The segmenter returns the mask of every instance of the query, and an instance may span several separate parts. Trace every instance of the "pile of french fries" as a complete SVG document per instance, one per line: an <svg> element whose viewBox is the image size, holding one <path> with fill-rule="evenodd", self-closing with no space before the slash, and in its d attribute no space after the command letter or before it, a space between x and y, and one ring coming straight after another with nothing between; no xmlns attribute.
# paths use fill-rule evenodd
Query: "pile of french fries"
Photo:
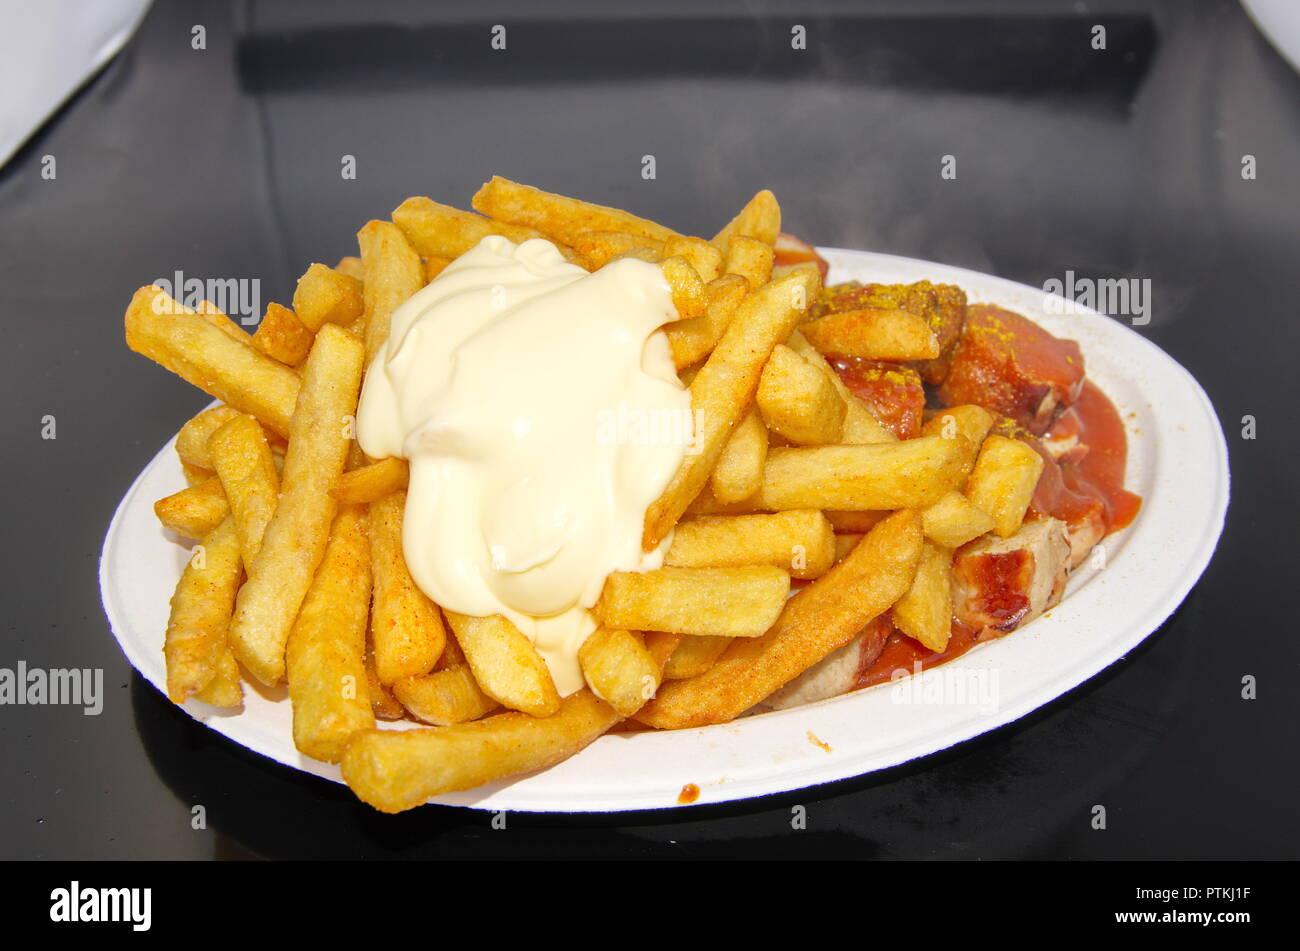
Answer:
<svg viewBox="0 0 1300 951"><path fill-rule="evenodd" d="M898 440L842 382L822 354L834 349L902 361L932 359L938 348L924 321L902 312L872 322L810 317L822 279L815 264L773 265L781 211L772 193L762 190L710 241L632 215L493 177L474 197L472 213L414 197L359 231L359 256L307 268L288 307L272 303L252 336L208 304L191 311L154 286L137 290L125 316L127 344L221 401L183 424L175 444L189 487L155 504L162 525L198 543L176 587L164 643L168 696L228 707L242 703L241 676L289 687L295 746L306 755L336 764L357 796L384 812L408 809L437 795L544 768L572 755L627 718L638 728L678 729L726 722L743 714L892 608L897 628L933 650L943 650L950 632L952 550L986 532L1016 533L1043 463L1023 442L991 434L993 415L975 406L956 406L929 420L918 438ZM488 234L519 241L543 236L588 271L629 255L661 266L680 318L665 328L697 421L694 449L645 516L643 544L647 552L673 533L662 570L610 575L594 612L599 626L579 652L587 687L561 699L533 644L505 617L470 617L443 610L415 585L403 560L401 538L408 468L402 459L367 460L355 442L354 415L365 369L387 338L392 311ZM379 729L376 721L404 718L424 728Z"/></svg>

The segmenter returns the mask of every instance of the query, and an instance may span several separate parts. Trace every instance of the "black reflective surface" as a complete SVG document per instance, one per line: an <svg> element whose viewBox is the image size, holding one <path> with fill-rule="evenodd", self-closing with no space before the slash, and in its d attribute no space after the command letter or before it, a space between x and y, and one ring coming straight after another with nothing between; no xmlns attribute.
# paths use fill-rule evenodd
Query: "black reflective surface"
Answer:
<svg viewBox="0 0 1300 951"><path fill-rule="evenodd" d="M614 857L1215 858L1297 856L1296 682L1300 656L1289 606L1294 570L1297 311L1293 287L1300 250L1300 80L1233 3L926 3L873 5L567 4L560 6L158 3L126 49L0 173L0 301L5 605L0 666L104 668L107 699L97 718L70 707L0 706L0 854L6 857ZM305 263L355 252L354 231L413 193L462 204L491 172L647 214L688 233L710 233L761 185L781 196L788 229L818 243L930 258L1037 285L1065 274L1150 278L1154 303L1145 333L1197 376L1215 403L1232 453L1233 498L1220 550L1198 587L1160 632L1102 675L1026 719L960 747L883 773L762 801L661 814L511 818L503 831L475 812L430 807L397 818L375 815L340 788L260 759L190 721L130 670L106 628L96 580L98 550L116 502L151 455L206 398L124 348L120 314L136 286L169 274L260 279L263 299L287 300ZM791 25L807 27L807 51L790 50ZM490 49L492 25L507 26L507 50ZM792 806L807 807L807 831L791 831ZM1258 677L1258 700L1240 698L1245 675ZM206 26L207 49L191 49L192 25ZM940 178L941 156L956 157L957 179ZM1094 805L1107 806L1108 829L1090 827ZM655 155L657 179L641 180L642 156ZM1091 48L1093 25L1107 26L1107 49ZM1244 154L1256 156L1258 178L1242 180ZM57 157L57 179L41 178L43 156ZM205 807L207 829L191 829L193 806ZM356 180L340 176L344 155L356 157ZM41 439L44 416L56 418L57 439ZM1245 415L1256 418L1257 439L1241 438Z"/></svg>

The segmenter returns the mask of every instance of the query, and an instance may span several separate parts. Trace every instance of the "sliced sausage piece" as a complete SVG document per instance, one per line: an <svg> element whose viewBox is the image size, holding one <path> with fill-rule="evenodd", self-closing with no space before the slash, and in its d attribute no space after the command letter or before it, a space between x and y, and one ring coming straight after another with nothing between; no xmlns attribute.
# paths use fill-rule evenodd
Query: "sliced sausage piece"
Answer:
<svg viewBox="0 0 1300 951"><path fill-rule="evenodd" d="M1064 521L1048 518L1025 523L1015 535L1005 539L992 535L987 535L957 550L952 569L954 615L964 623L981 631L981 639L1011 632L1036 617L1059 601L1065 587L1070 562L1071 548Z"/></svg>
<svg viewBox="0 0 1300 951"><path fill-rule="evenodd" d="M973 305L967 308L966 320L952 358L951 365L938 393L943 405L976 404L1011 418L1037 436L1045 433L1060 414L1080 396L1084 381L1084 362L1079 346L1072 340L1058 339L1023 316L993 305Z"/></svg>

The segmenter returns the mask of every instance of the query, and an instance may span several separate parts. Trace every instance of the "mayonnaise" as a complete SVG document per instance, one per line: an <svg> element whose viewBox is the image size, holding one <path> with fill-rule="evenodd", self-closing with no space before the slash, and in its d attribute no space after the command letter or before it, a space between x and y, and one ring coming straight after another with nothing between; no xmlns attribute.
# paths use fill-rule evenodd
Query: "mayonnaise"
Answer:
<svg viewBox="0 0 1300 951"><path fill-rule="evenodd" d="M565 261L552 243L537 238L518 245L493 235L448 265L439 276L394 312L390 337L367 371L359 406L357 432L361 448L371 457L399 456L410 460L410 479L403 528L403 553L414 581L429 597L450 611L474 616L505 615L533 640L562 696L583 686L576 652L595 626L590 612L610 572L659 568L665 548L645 554L641 547L644 514L678 468L691 440L690 396L676 375L666 336L657 329L677 316L661 269L642 260L619 260L591 274Z"/></svg>

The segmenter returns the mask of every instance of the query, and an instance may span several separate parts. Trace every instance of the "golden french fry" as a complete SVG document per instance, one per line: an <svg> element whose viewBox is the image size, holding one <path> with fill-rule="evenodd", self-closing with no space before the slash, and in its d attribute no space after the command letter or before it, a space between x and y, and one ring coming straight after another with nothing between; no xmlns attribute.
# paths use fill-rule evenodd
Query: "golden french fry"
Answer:
<svg viewBox="0 0 1300 951"><path fill-rule="evenodd" d="M446 633L438 608L419 588L411 577L402 552L402 526L406 497L404 490L387 494L370 504L369 529L373 577L373 603L370 620L372 645L375 667L382 683L391 684L402 678L423 675L432 670L445 646Z"/></svg>
<svg viewBox="0 0 1300 951"><path fill-rule="evenodd" d="M663 676L665 680L687 679L701 675L711 667L732 642L731 638L715 636L683 635L664 666Z"/></svg>
<svg viewBox="0 0 1300 951"><path fill-rule="evenodd" d="M363 313L363 281L319 263L313 263L298 280L293 297L293 312L309 332L316 333L327 322L347 327Z"/></svg>
<svg viewBox="0 0 1300 951"><path fill-rule="evenodd" d="M582 232L611 231L637 234L663 242L677 236L671 229L621 210L597 205L550 193L496 176L481 187L471 201L474 209L493 219L534 228L567 244L572 244Z"/></svg>
<svg viewBox="0 0 1300 951"><path fill-rule="evenodd" d="M946 408L939 411L922 426L922 435L934 435L952 439L959 435L967 440L961 468L963 473L957 488L962 488L973 468L984 440L996 421L995 415L983 407L968 404Z"/></svg>
<svg viewBox="0 0 1300 951"><path fill-rule="evenodd" d="M774 245L781 229L781 212L778 202L771 191L766 189L757 193L736 216L715 237L712 242L721 252L726 252L734 235L742 235L757 239L770 246Z"/></svg>
<svg viewBox="0 0 1300 951"><path fill-rule="evenodd" d="M834 554L834 536L831 524L819 510L798 510L769 514L706 517L682 521L676 527L672 543L663 563L668 566L693 567L733 567L745 565L771 565L789 572L793 577L806 579L820 576L832 565Z"/></svg>
<svg viewBox="0 0 1300 951"><path fill-rule="evenodd" d="M768 429L799 445L821 445L839 442L847 409L846 403L826 376L789 347L780 344L775 347L762 372L755 399L763 420Z"/></svg>
<svg viewBox="0 0 1300 951"><path fill-rule="evenodd" d="M663 243L662 254L663 258L682 257L691 265L706 285L721 276L723 255L720 250L701 238L684 236L675 236Z"/></svg>
<svg viewBox="0 0 1300 951"><path fill-rule="evenodd" d="M211 469L201 468L182 461L181 464L182 473L186 481L188 487L192 487L200 484L215 476L215 471Z"/></svg>
<svg viewBox="0 0 1300 951"><path fill-rule="evenodd" d="M410 714L423 722L438 726L446 726L478 719L499 708L499 704L481 690L469 667L463 664L420 676L404 678L395 682L392 688L397 698Z"/></svg>
<svg viewBox="0 0 1300 951"><path fill-rule="evenodd" d="M769 450L758 507L775 511L791 509L884 510L925 507L939 500L959 480L964 438L948 440L934 435L891 443L867 445L841 445L798 448L775 447Z"/></svg>
<svg viewBox="0 0 1300 951"><path fill-rule="evenodd" d="M791 335L788 342L789 347L822 373L832 384L845 404L845 415L839 442L846 444L873 444L897 441L897 436L877 420L867 405L850 391L839 375L819 352L796 330Z"/></svg>
<svg viewBox="0 0 1300 951"><path fill-rule="evenodd" d="M721 503L738 502L756 494L761 487L768 446L768 433L756 408L751 408L732 432L710 476L709 484L715 499Z"/></svg>
<svg viewBox="0 0 1300 951"><path fill-rule="evenodd" d="M337 484L331 489L331 493L338 502L365 503L377 501L394 492L407 489L409 477L409 467L407 461L393 456L367 465L363 465L342 474Z"/></svg>
<svg viewBox="0 0 1300 951"><path fill-rule="evenodd" d="M279 494L279 480L271 452L260 424L250 416L240 414L226 423L212 435L209 441L210 454L236 526L245 568L249 570L261 545L265 529L275 511Z"/></svg>
<svg viewBox="0 0 1300 951"><path fill-rule="evenodd" d="M217 528L230 514L229 505L219 479L214 476L202 482L156 501L154 507L155 514L165 527L187 537L202 538Z"/></svg>
<svg viewBox="0 0 1300 951"><path fill-rule="evenodd" d="M196 696L216 678L230 653L227 636L236 593L243 575L238 537L232 520L227 518L203 537L200 550L193 551L174 592L164 642L167 694L174 703L183 704L190 696ZM241 691L232 703L220 703L230 698L209 694L208 702L224 706L237 706L243 696Z"/></svg>
<svg viewBox="0 0 1300 951"><path fill-rule="evenodd" d="M432 281L441 274L444 269L451 263L452 259L444 257L430 256L424 259L424 276L426 284Z"/></svg>
<svg viewBox="0 0 1300 951"><path fill-rule="evenodd" d="M291 367L299 365L306 358L315 336L293 311L273 301L268 307L251 339L252 345L271 358Z"/></svg>
<svg viewBox="0 0 1300 951"><path fill-rule="evenodd" d="M835 534L835 563L841 561L854 549L864 536L864 534L856 533Z"/></svg>
<svg viewBox="0 0 1300 951"><path fill-rule="evenodd" d="M471 788L515 775L548 767L574 755L619 722L620 715L585 687L563 700L553 714L542 719L517 712L507 712L471 722L430 729L366 731L354 737L342 761L343 779L359 798L383 812L398 812L419 805L432 796Z"/></svg>
<svg viewBox="0 0 1300 951"><path fill-rule="evenodd" d="M769 628L780 611L789 590L789 574L769 564L724 568L693 568L671 567L648 572L615 572L608 577L595 613L607 627L618 629L652 630L678 633L738 637L757 637Z"/></svg>
<svg viewBox="0 0 1300 951"><path fill-rule="evenodd" d="M425 285L425 269L419 255L400 229L391 222L371 220L357 234L361 255L367 277L364 283L365 365L369 366L388 339L392 312Z"/></svg>
<svg viewBox="0 0 1300 951"><path fill-rule="evenodd" d="M952 562L952 551L927 541L923 545L922 553L913 584L894 606L892 614L894 623L903 633L916 640L930 650L943 651L946 647L951 634L952 616L951 576Z"/></svg>
<svg viewBox="0 0 1300 951"><path fill-rule="evenodd" d="M243 701L243 691L238 664L227 643L226 649L219 655L214 676L204 687L193 694L193 698L214 707L238 707Z"/></svg>
<svg viewBox="0 0 1300 951"><path fill-rule="evenodd" d="M251 339L248 333L238 324L218 309L215 304L205 300L199 303L196 310L207 322L224 332L232 339L245 344L251 343Z"/></svg>
<svg viewBox="0 0 1300 951"><path fill-rule="evenodd" d="M743 235L736 235L730 240L725 256L723 267L725 273L734 274L744 277L752 291L771 280L774 257L772 245L761 240Z"/></svg>
<svg viewBox="0 0 1300 951"><path fill-rule="evenodd" d="M995 528L994 518L957 490L945 494L942 498L922 511L923 529L926 537L941 546L952 549L959 547Z"/></svg>
<svg viewBox="0 0 1300 951"><path fill-rule="evenodd" d="M890 607L910 588L921 555L922 539L919 514L903 510L882 521L834 568L789 599L771 630L759 638L735 640L713 666L696 678L666 682L651 701L637 713L636 720L664 729L689 728L732 720L857 635L867 623Z"/></svg>
<svg viewBox="0 0 1300 951"><path fill-rule="evenodd" d="M405 718L406 711L402 704L396 699L388 687L380 681L374 667L373 656L368 646L364 661L368 693L372 711L377 719L388 720L399 720Z"/></svg>
<svg viewBox="0 0 1300 951"><path fill-rule="evenodd" d="M847 511L825 510L824 515L837 533L845 533L864 534L868 532L890 514L889 510L859 511Z"/></svg>
<svg viewBox="0 0 1300 951"><path fill-rule="evenodd" d="M351 418L356 408L364 353L362 345L347 331L328 323L319 331L303 372L302 392L293 416L284 466L281 497L237 601L230 638L237 657L255 677L269 685L279 683L284 677L284 649L291 627L324 552L337 504L328 492L342 471L349 445Z"/></svg>
<svg viewBox="0 0 1300 951"><path fill-rule="evenodd" d="M700 451L687 455L663 493L647 510L642 544L646 551L655 549L704 486L734 428L751 405L763 367L773 348L787 338L816 292L815 273L804 270L768 284L744 299L720 341L691 383L692 410L699 423L694 441Z"/></svg>
<svg viewBox="0 0 1300 951"><path fill-rule="evenodd" d="M622 716L631 716L653 696L661 680L661 668L638 636L625 630L614 630L601 627L588 636L579 651L579 661L588 687Z"/></svg>
<svg viewBox="0 0 1300 951"><path fill-rule="evenodd" d="M339 260L334 269L339 272L357 279L363 281L365 275L364 266L360 258L356 256L344 256Z"/></svg>
<svg viewBox="0 0 1300 951"><path fill-rule="evenodd" d="M573 250L581 259L584 267L593 271L603 266L617 257L642 249L651 251L656 258L663 258L664 243L641 235L622 232L600 231L591 231L580 234L574 239Z"/></svg>
<svg viewBox="0 0 1300 951"><path fill-rule="evenodd" d="M207 443L213 432L230 420L240 415L239 411L225 405L218 405L201 411L185 423L178 432L176 439L176 451L182 463L200 469L213 470Z"/></svg>
<svg viewBox="0 0 1300 951"><path fill-rule="evenodd" d="M708 356L725 332L741 302L748 292L748 283L738 275L724 275L706 286L707 309L702 316L670 323L664 328L672 350L675 366L679 369L693 365Z"/></svg>
<svg viewBox="0 0 1300 951"><path fill-rule="evenodd" d="M351 736L376 724L368 692L365 664L366 622L371 578L364 506L342 506L334 521L327 548L304 599L286 645L285 662L293 720L293 738L298 751L324 762L338 763Z"/></svg>
<svg viewBox="0 0 1300 951"><path fill-rule="evenodd" d="M705 286L692 266L682 256L663 260L659 265L669 285L671 296L680 319L692 319L706 316L709 305L709 300Z"/></svg>
<svg viewBox="0 0 1300 951"><path fill-rule="evenodd" d="M238 411L252 415L283 436L287 436L300 385L299 374L256 350L246 336L239 342L155 286L145 286L136 291L124 317L127 345Z"/></svg>
<svg viewBox="0 0 1300 951"><path fill-rule="evenodd" d="M415 250L426 257L452 260L474 248L483 238L492 235L500 235L515 243L547 236L534 228L516 225L438 203L426 197L412 197L407 199L393 211L392 220L402 231ZM562 253L572 260L576 257L571 249L561 246Z"/></svg>
<svg viewBox="0 0 1300 951"><path fill-rule="evenodd" d="M652 631L643 633L643 640L647 650L661 668L665 665L683 639L683 635L667 632Z"/></svg>
<svg viewBox="0 0 1300 951"><path fill-rule="evenodd" d="M545 662L525 635L507 619L501 616L473 617L447 611L447 619L481 690L503 706L537 717L550 717L559 707L560 699Z"/></svg>
<svg viewBox="0 0 1300 951"><path fill-rule="evenodd" d="M826 315L801 325L800 331L809 342L821 352L873 360L906 361L935 359L939 353L938 338L923 319L903 310L865 309Z"/></svg>
<svg viewBox="0 0 1300 951"><path fill-rule="evenodd" d="M1043 458L1029 445L1019 440L991 434L985 439L966 486L966 496L994 519L996 532L1000 537L1007 538L1015 534L1019 529L1044 467Z"/></svg>

